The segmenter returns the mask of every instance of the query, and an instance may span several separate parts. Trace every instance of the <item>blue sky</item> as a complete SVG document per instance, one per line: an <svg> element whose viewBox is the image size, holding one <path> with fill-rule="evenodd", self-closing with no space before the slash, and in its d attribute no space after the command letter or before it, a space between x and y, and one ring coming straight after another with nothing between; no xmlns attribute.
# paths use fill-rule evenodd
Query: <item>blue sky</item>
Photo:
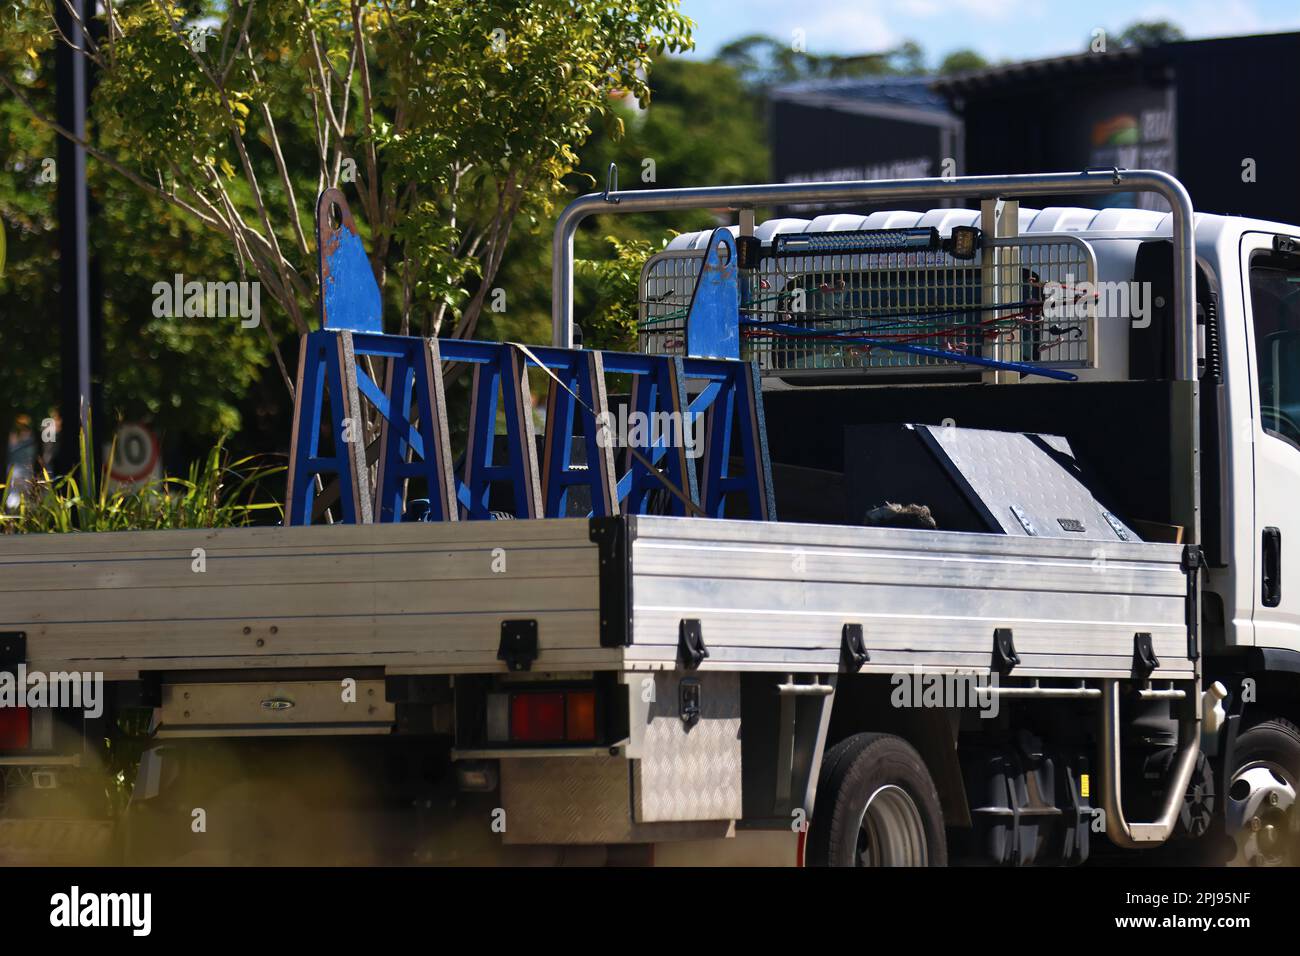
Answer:
<svg viewBox="0 0 1300 956"><path fill-rule="evenodd" d="M950 50L970 46L990 59L1027 59L1083 51L1095 28L1117 31L1135 20L1167 19L1178 23L1190 38L1300 30L1300 1L1287 0L1015 0L682 0L681 10L697 22L697 55L710 56L727 41L753 32L791 38L796 29L803 30L809 52L855 53L881 50L908 38L920 42L932 64Z"/></svg>

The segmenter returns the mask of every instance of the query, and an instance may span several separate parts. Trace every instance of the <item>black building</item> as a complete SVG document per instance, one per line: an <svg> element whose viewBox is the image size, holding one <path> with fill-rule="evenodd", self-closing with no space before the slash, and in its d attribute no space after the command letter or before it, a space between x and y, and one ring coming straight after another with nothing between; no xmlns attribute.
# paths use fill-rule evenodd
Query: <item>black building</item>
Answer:
<svg viewBox="0 0 1300 956"><path fill-rule="evenodd" d="M1163 169L1176 175L1186 184L1197 210L1300 222L1300 193L1293 178L1300 139L1300 90L1293 65L1300 61L1300 32L1172 43L1143 49L1124 49L1009 65L940 79L933 86L963 119L966 144L964 172L969 175L1074 170L1095 166ZM1122 205L1134 196L1092 197L1095 204ZM1063 201L1087 205L1085 200L1063 197Z"/></svg>
<svg viewBox="0 0 1300 956"><path fill-rule="evenodd" d="M865 79L808 81L776 87L769 94L769 125L774 179L783 182L800 182L929 177L943 174L945 158L961 169L961 120L950 110L943 96L931 88L931 79L924 77L882 77ZM784 211L806 215L810 210L800 207Z"/></svg>
<svg viewBox="0 0 1300 956"><path fill-rule="evenodd" d="M1172 43L1148 48L1127 48L1012 64L940 78L890 78L809 82L776 87L769 96L774 179L781 181L906 178L943 175L948 160L959 175L1073 171L1092 167L1155 168L1174 173L1185 183L1198 210L1300 223L1300 190L1294 176L1300 152L1300 32ZM1123 193L1102 197L1045 197L1041 204L1113 206L1163 204L1156 196Z"/></svg>

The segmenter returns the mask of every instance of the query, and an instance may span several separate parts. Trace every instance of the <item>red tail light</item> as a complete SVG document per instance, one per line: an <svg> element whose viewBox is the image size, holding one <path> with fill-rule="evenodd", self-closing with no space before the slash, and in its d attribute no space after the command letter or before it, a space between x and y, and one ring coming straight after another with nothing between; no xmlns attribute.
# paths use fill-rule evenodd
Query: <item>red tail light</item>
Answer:
<svg viewBox="0 0 1300 956"><path fill-rule="evenodd" d="M0 707L0 751L29 750L31 739L30 712L24 707Z"/></svg>
<svg viewBox="0 0 1300 956"><path fill-rule="evenodd" d="M488 695L488 740L506 742L543 744L576 743L594 743L598 740L597 697L595 690L534 690Z"/></svg>
<svg viewBox="0 0 1300 956"><path fill-rule="evenodd" d="M566 739L572 742L594 742L596 738L596 704L594 691L571 691L566 696L567 700Z"/></svg>
<svg viewBox="0 0 1300 956"><path fill-rule="evenodd" d="M559 742L565 739L565 697L563 693L521 693L513 696L511 703L511 740L525 742Z"/></svg>

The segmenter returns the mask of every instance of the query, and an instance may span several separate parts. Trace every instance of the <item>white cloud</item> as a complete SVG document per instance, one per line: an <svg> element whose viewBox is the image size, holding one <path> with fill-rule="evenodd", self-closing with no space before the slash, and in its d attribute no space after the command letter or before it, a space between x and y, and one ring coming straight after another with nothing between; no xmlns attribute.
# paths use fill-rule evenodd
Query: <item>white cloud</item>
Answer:
<svg viewBox="0 0 1300 956"><path fill-rule="evenodd" d="M797 0L748 0L744 5L744 27L738 23L731 39L745 32L759 32L793 42L795 30L802 30L807 50L812 53L834 51L875 51L896 45L904 37L890 24L891 14L884 0ZM683 11L689 16L706 12L705 8L711 7L710 14L719 8L707 0L684 0ZM728 8L735 9L736 0L723 0Z"/></svg>
<svg viewBox="0 0 1300 956"><path fill-rule="evenodd" d="M921 19L931 19L942 15L946 17L958 13L984 20L1005 20L1017 15L1025 15L1033 11L1036 15L1038 4L1027 0L892 0L891 6L903 15Z"/></svg>
<svg viewBox="0 0 1300 956"><path fill-rule="evenodd" d="M1131 19L1138 21L1168 20L1179 25L1188 36L1199 37L1257 32L1267 30L1253 2L1249 0L1194 0L1178 4L1160 3L1147 5Z"/></svg>
<svg viewBox="0 0 1300 956"><path fill-rule="evenodd" d="M903 37L891 27L879 3L858 3L852 9L845 6L821 10L814 13L792 14L789 18L788 36L794 29L803 29L806 33L808 52L818 52L819 47L839 50L848 47L870 52L895 46Z"/></svg>

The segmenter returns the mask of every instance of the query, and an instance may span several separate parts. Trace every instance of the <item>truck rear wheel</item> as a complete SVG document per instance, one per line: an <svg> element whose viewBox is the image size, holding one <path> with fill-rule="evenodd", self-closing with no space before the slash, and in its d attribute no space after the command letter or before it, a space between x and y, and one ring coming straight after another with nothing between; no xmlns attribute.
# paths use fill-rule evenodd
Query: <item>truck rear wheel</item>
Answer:
<svg viewBox="0 0 1300 956"><path fill-rule="evenodd" d="M814 866L944 866L947 862L943 817L936 787L921 757L911 745L896 735L865 733L847 738L825 752L807 844L807 864Z"/></svg>
<svg viewBox="0 0 1300 956"><path fill-rule="evenodd" d="M1300 865L1300 809L1297 805L1297 790L1300 785L1300 729L1286 719L1273 719L1256 724L1240 734L1233 752L1233 767L1228 779L1225 819L1226 831L1234 840L1236 851L1230 865L1249 866Z"/></svg>

